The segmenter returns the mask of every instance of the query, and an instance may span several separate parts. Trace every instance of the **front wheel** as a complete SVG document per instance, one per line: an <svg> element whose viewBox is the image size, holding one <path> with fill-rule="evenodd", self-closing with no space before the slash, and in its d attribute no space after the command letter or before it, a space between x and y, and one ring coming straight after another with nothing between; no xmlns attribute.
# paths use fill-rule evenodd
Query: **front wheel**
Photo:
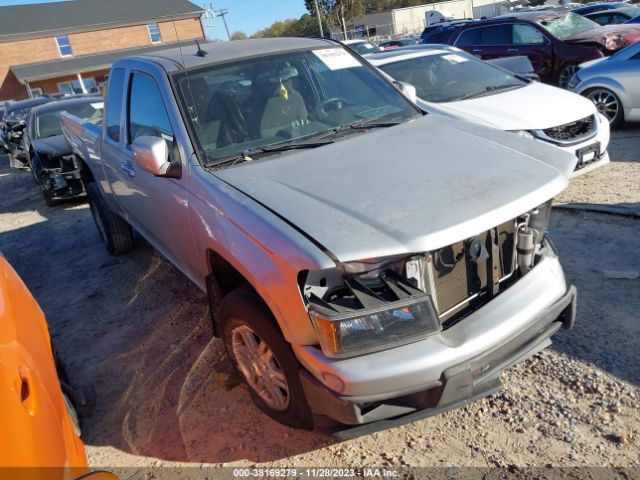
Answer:
<svg viewBox="0 0 640 480"><path fill-rule="evenodd" d="M598 111L608 119L611 127L613 128L620 125L624 119L623 107L618 97L611 91L605 88L596 88L596 89L589 91L586 95L595 105Z"/></svg>
<svg viewBox="0 0 640 480"><path fill-rule="evenodd" d="M224 298L220 305L219 316L222 328L222 335L227 353L238 373L248 388L252 400L260 409L276 421L288 426L309 429L313 428L312 415L298 373L300 366L290 346L282 336L276 322L266 306L250 288L240 287Z"/></svg>
<svg viewBox="0 0 640 480"><path fill-rule="evenodd" d="M127 253L133 249L133 232L130 225L119 216L112 212L107 206L95 182L91 182L86 185L86 190L88 201L96 226L108 252L114 255Z"/></svg>
<svg viewBox="0 0 640 480"><path fill-rule="evenodd" d="M558 87L566 89L572 76L578 71L578 65L567 65L562 68L559 74L558 79Z"/></svg>

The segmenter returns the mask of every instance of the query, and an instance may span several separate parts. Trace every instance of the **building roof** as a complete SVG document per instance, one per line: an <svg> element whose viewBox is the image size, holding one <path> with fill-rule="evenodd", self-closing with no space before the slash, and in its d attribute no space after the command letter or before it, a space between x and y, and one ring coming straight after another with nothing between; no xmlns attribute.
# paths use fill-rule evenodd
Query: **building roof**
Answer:
<svg viewBox="0 0 640 480"><path fill-rule="evenodd" d="M86 31L134 25L155 21L198 17L204 13L203 8L187 0L74 0L41 4L19 5L0 7L0 42L4 42Z"/></svg>
<svg viewBox="0 0 640 480"><path fill-rule="evenodd" d="M158 52L165 50L171 50L178 46L178 42L173 42L160 45L140 47L107 52L74 57L74 58L65 59L13 66L10 69L19 81L23 83L69 75L108 68L110 68L111 64L120 58L133 55L143 55ZM182 47L195 45L195 41L191 41L179 42ZM206 42L201 42L202 45L206 45Z"/></svg>

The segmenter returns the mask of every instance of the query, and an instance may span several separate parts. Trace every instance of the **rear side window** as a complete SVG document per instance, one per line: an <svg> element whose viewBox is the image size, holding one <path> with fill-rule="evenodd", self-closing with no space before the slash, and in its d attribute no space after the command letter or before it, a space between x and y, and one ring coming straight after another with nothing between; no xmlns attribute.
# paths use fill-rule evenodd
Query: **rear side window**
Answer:
<svg viewBox="0 0 640 480"><path fill-rule="evenodd" d="M501 25L496 25L479 28L474 28L463 32L456 43L459 46L479 46L502 45L508 45L513 43L512 38L512 24L503 24Z"/></svg>
<svg viewBox="0 0 640 480"><path fill-rule="evenodd" d="M441 30L426 36L425 43L432 43L437 44L439 43L443 44L447 44L452 34L452 28L447 30Z"/></svg>
<svg viewBox="0 0 640 480"><path fill-rule="evenodd" d="M172 161L174 144L174 134L164 103L161 93L155 81L147 75L140 73L134 73L131 78L131 82L129 98L128 125L128 136L127 143L131 144L138 138L142 136L151 136L163 138L167 143L170 154L169 160Z"/></svg>
<svg viewBox="0 0 640 480"><path fill-rule="evenodd" d="M108 88L106 106L105 104L106 114L106 133L108 138L116 142L120 142L120 133L123 93L124 89L124 69L115 69L111 74Z"/></svg>

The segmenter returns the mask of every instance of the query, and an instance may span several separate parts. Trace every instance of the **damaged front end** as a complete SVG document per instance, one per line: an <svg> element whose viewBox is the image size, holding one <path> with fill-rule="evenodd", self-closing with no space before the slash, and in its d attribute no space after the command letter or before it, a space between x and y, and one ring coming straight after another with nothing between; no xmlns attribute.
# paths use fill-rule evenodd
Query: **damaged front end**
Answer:
<svg viewBox="0 0 640 480"><path fill-rule="evenodd" d="M32 159L32 168L37 181L41 187L46 200L51 201L65 200L81 196L85 191L82 179L82 165L73 154L58 154L53 152L41 151Z"/></svg>
<svg viewBox="0 0 640 480"><path fill-rule="evenodd" d="M551 200L537 208L488 230L435 250L379 259L371 259L340 264L335 269L303 272L300 279L303 297L324 355L329 358L340 359L383 350L418 341L446 330L459 322L503 292L529 272L544 255L547 244L544 240L549 220L551 205Z"/></svg>

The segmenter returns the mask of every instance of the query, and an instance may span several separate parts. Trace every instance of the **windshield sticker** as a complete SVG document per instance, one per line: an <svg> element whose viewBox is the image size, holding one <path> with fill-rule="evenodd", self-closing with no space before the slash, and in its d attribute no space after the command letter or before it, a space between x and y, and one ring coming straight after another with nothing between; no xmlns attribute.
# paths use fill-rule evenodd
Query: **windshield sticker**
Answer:
<svg viewBox="0 0 640 480"><path fill-rule="evenodd" d="M466 62L469 60L457 54L449 54L447 55L443 55L442 58L443 58L454 64Z"/></svg>
<svg viewBox="0 0 640 480"><path fill-rule="evenodd" d="M331 70L338 70L348 68L360 67L361 65L358 60L343 49L333 48L329 49L312 50L312 52Z"/></svg>

